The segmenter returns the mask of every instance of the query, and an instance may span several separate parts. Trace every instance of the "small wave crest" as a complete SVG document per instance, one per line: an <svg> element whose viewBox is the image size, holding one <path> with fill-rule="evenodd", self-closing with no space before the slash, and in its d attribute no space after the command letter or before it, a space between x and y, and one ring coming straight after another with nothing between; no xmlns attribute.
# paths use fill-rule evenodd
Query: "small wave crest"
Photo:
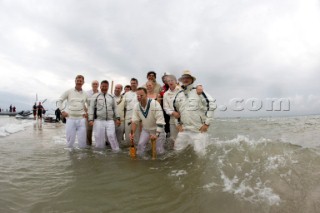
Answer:
<svg viewBox="0 0 320 213"><path fill-rule="evenodd" d="M231 193L239 199L254 203L263 203L272 206L281 204L281 196L277 191L279 179L287 178L289 177L282 177L281 174L290 174L291 169L298 161L295 155L296 146L287 143L283 143L265 138L254 139L243 135L239 135L233 139L223 140L216 138L210 140L215 140L209 148L207 159L214 164L210 168L212 169L211 173L214 178L211 183L203 186L203 189L209 191L213 188L221 187L222 192Z"/></svg>
<svg viewBox="0 0 320 213"><path fill-rule="evenodd" d="M24 122L16 123L10 123L3 125L5 126L0 127L0 136L4 137L9 135L12 134L22 131L24 131L26 127L31 126L32 124L32 122L28 121L22 121Z"/></svg>

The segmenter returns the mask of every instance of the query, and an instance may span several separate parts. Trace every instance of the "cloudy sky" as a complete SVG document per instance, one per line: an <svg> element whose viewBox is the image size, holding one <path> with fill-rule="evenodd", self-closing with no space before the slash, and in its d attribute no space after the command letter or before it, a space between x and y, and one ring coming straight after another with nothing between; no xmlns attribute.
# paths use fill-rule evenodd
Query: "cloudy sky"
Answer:
<svg viewBox="0 0 320 213"><path fill-rule="evenodd" d="M320 113L320 0L198 0L76 0L0 0L0 98L0 108L7 108L11 104L16 105L18 109L29 109L35 100L37 93L40 100L47 99L47 108L53 108L56 99L66 90L74 86L74 79L77 74L84 74L86 83L84 89L89 91L91 81L96 79L100 81L106 79L115 83L128 84L131 77L137 77L142 84L146 81L146 73L150 70L155 70L158 74L158 81L164 72L169 72L179 77L184 69L189 69L197 78L196 83L202 83L208 93L216 99L218 116L286 115ZM267 110L269 99L290 101L290 111ZM250 111L260 104L261 110ZM234 100L244 100L236 105Z"/></svg>

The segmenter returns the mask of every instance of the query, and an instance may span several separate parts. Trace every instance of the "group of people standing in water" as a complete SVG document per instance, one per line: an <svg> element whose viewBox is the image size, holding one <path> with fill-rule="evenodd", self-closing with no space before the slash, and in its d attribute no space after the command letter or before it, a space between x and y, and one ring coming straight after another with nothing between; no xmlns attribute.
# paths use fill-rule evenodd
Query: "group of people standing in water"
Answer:
<svg viewBox="0 0 320 213"><path fill-rule="evenodd" d="M45 110L41 102L37 103L39 104L37 105L36 101L32 108L34 119L35 121L38 116L38 119L42 119L42 116L45 112Z"/></svg>
<svg viewBox="0 0 320 213"><path fill-rule="evenodd" d="M161 86L156 80L156 72L152 71L147 73L147 81L143 86L139 87L137 78L131 78L130 83L130 87L126 85L127 90L122 94L123 86L116 83L113 96L109 92L109 82L103 79L100 83L96 80L92 81L92 90L87 92L83 91L82 87L84 83L84 76L78 74L75 79L75 87L64 92L58 100L57 105L63 117L67 118L66 125L66 133L67 147L73 148L77 136L79 148L85 148L92 145L92 133L94 133L95 143L95 148L104 149L106 146L106 142L110 144L112 151L119 151L121 146L125 147L130 145L130 141L134 141L137 147L137 152L138 156L144 156L147 142L151 140L156 140L156 153L162 155L165 151L165 144L166 140L173 144L173 150L180 151L191 145L197 153L204 153L208 138L207 131L213 119L213 113L216 107L214 101L210 95L203 91L202 85L195 85L196 77L192 75L190 71L186 70L182 74L178 81L174 75L166 73L162 76L163 85Z"/></svg>

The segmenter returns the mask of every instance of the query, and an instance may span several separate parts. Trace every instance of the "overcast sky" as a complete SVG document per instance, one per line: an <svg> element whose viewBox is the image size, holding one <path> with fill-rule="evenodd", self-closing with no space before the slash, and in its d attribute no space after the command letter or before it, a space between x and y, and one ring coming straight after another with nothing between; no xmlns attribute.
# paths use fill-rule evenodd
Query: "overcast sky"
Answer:
<svg viewBox="0 0 320 213"><path fill-rule="evenodd" d="M74 79L77 74L84 74L86 83L84 89L89 91L91 81L96 79L100 81L106 79L115 83L128 84L131 77L136 77L142 85L146 80L146 73L150 70L157 71L159 83L164 72L169 72L180 77L183 70L188 69L197 77L196 83L202 83L209 94L215 98L218 107L217 116L286 115L320 113L320 0L198 0L74 0L27 0L0 0L0 83L0 108L8 108L10 104L16 105L18 110L31 108L37 93L40 100L47 99L48 109L65 90L74 87ZM290 111L266 111L266 104L270 98L290 100ZM238 104L247 104L242 111L234 111L233 99L244 100ZM259 100L263 104L260 110L253 112L250 100Z"/></svg>

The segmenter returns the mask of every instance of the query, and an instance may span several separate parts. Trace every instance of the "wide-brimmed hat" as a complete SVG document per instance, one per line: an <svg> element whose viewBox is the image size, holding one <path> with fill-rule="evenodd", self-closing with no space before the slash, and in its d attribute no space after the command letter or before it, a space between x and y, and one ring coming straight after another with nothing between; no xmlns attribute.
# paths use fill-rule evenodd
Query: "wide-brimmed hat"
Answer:
<svg viewBox="0 0 320 213"><path fill-rule="evenodd" d="M181 82L183 78L187 77L191 77L193 79L193 83L196 79L196 77L192 76L191 72L189 70L185 70L185 72L184 70L182 75L178 80Z"/></svg>

